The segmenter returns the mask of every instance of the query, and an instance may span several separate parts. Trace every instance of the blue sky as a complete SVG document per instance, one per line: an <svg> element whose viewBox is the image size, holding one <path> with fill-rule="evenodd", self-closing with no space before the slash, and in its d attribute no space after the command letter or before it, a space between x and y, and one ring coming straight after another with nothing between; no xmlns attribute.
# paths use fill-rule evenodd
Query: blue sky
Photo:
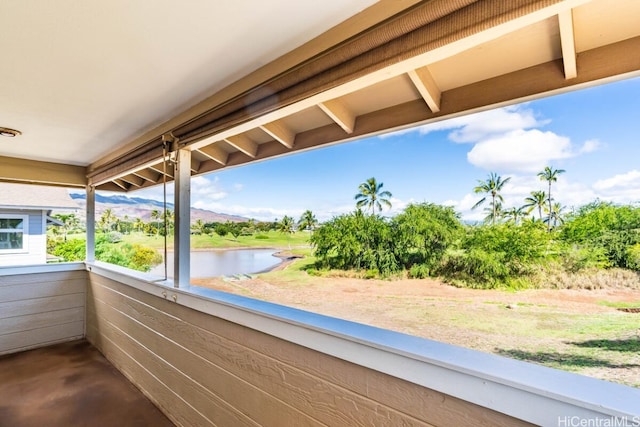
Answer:
<svg viewBox="0 0 640 427"><path fill-rule="evenodd" d="M311 209L321 221L353 210L358 185L371 176L384 183L384 188L392 193L393 208L383 213L391 216L413 202L431 202L453 206L467 220L481 219L484 215L481 208L472 212L471 207L481 196L473 193L473 188L492 171L511 179L502 193L505 199L504 207L520 206L531 191L547 189L535 174L548 165L566 171L554 186L554 199L571 209L599 198L620 203L640 202L640 77L495 110L460 117L412 129L301 153L223 171L192 179L192 206L264 220L274 220L288 214L298 219L304 210ZM160 199L162 188L138 191L131 195Z"/></svg>

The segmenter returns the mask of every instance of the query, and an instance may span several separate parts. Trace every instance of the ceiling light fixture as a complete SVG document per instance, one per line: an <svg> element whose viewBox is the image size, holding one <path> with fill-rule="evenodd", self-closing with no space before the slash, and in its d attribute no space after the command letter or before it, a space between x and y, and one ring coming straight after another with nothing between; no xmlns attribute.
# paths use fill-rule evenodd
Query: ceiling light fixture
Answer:
<svg viewBox="0 0 640 427"><path fill-rule="evenodd" d="M15 137L22 134L20 131L8 128L2 127L0 127L0 136L9 137Z"/></svg>

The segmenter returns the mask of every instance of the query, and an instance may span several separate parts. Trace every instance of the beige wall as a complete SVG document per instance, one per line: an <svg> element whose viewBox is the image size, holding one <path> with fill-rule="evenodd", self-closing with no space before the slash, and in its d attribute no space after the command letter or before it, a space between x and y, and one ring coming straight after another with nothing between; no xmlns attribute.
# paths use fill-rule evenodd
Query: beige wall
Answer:
<svg viewBox="0 0 640 427"><path fill-rule="evenodd" d="M492 426L523 425L519 421L460 400L306 348L180 305L90 272L87 306L87 337L117 367L179 425L212 425L227 426L246 425L285 426L329 425L342 426L373 425L377 426L482 425Z"/></svg>
<svg viewBox="0 0 640 427"><path fill-rule="evenodd" d="M0 275L0 355L64 341L82 338L84 334L85 294L87 279L87 271L82 270L10 275Z"/></svg>

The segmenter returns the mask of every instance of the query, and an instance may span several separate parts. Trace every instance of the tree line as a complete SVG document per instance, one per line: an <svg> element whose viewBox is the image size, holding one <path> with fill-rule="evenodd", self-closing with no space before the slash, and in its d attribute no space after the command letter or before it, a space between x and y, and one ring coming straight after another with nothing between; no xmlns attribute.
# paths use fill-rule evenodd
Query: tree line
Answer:
<svg viewBox="0 0 640 427"><path fill-rule="evenodd" d="M595 201L565 215L563 206L553 200L552 185L565 170L546 167L537 176L547 184L547 191L532 191L521 206L503 210L501 192L509 181L492 172L485 180L479 180L474 192L484 195L473 208L487 204L485 221L476 225L461 222L460 216L453 208L430 203L411 204L391 219L379 215L382 205L390 207L391 192L381 192L383 184L371 178L358 187L355 212L334 217L316 229L310 238L317 258L312 270L338 269L362 271L366 277L389 276L405 272L410 277L422 278L434 275L456 284L479 288L540 286L551 271L565 274L617 267L640 272L640 207Z"/></svg>

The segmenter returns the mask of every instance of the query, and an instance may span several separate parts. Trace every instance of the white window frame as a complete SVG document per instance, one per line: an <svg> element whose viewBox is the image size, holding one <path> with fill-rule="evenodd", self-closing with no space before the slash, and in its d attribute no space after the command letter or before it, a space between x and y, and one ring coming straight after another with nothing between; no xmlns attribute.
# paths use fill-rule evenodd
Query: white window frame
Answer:
<svg viewBox="0 0 640 427"><path fill-rule="evenodd" d="M23 225L22 229L6 229L0 228L0 233L13 233L22 232L22 248L4 248L0 247L0 254L21 253L27 253L29 250L28 246L29 232L29 215L17 214L0 214L0 219L18 219L22 220Z"/></svg>

